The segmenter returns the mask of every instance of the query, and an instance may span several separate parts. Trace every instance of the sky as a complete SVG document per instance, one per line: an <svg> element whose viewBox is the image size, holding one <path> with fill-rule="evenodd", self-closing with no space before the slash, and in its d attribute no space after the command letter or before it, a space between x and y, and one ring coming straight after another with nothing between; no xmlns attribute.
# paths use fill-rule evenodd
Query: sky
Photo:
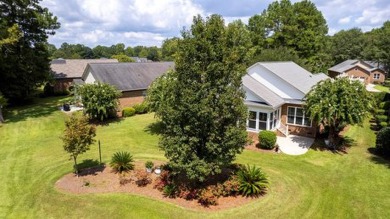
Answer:
<svg viewBox="0 0 390 219"><path fill-rule="evenodd" d="M55 35L49 37L49 42L59 47L64 42L72 44L80 43L92 48L98 45L110 46L119 43L123 43L127 46L133 47L138 45L149 46L160 46L164 39L180 36L180 31L191 26L193 16L200 14L204 17L211 14L219 14L223 16L226 23L239 19L246 23L250 17L265 10L273 0L154 0L42 0L41 5L48 8L56 16L61 24L61 28L57 30ZM386 20L390 20L390 0L312 0L315 4L317 9L321 11L327 22L329 30L328 34L332 35L342 29L346 30L354 27L358 27L365 31L380 27ZM292 3L299 0L291 0Z"/></svg>

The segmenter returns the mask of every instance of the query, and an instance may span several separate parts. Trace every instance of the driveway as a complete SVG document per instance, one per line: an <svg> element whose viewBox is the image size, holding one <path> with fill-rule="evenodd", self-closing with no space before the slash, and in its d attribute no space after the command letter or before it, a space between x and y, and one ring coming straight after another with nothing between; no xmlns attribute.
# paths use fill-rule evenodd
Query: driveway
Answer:
<svg viewBox="0 0 390 219"><path fill-rule="evenodd" d="M300 155L305 154L314 142L314 139L312 138L305 137L293 135L290 135L286 137L277 137L277 144L279 145L279 149L284 153L290 155Z"/></svg>
<svg viewBox="0 0 390 219"><path fill-rule="evenodd" d="M375 85L373 84L367 84L366 87L367 91L372 92L382 92L374 88Z"/></svg>

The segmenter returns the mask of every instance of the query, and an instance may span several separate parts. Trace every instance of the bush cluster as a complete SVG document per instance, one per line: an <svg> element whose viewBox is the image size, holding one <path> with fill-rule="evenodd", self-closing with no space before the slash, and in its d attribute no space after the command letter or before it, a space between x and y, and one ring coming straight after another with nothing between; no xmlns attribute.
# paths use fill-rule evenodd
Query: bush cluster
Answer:
<svg viewBox="0 0 390 219"><path fill-rule="evenodd" d="M122 116L125 117L130 117L135 115L136 114L136 110L132 107L126 107L128 108L124 108L122 111Z"/></svg>
<svg viewBox="0 0 390 219"><path fill-rule="evenodd" d="M259 144L260 148L267 149L273 149L275 147L276 141L276 133L272 131L264 130L266 131L261 131L258 136L259 140Z"/></svg>
<svg viewBox="0 0 390 219"><path fill-rule="evenodd" d="M246 196L257 196L255 195L265 194L268 183L267 178L260 168L246 166L242 166L227 179L220 183L216 183L203 185L189 186L176 181L174 179L167 170L163 170L159 178L156 179L154 187L162 192L165 197L175 198L176 197L182 198L188 200L196 200L201 204L205 206L213 205L217 205L219 197L235 196L239 194Z"/></svg>
<svg viewBox="0 0 390 219"><path fill-rule="evenodd" d="M135 109L135 113L138 114L144 114L148 112L146 103L142 102L144 103L134 105L133 108Z"/></svg>
<svg viewBox="0 0 390 219"><path fill-rule="evenodd" d="M377 134L376 143L376 147L377 151L385 155L386 155L390 156L390 127L384 127L386 128L382 128Z"/></svg>

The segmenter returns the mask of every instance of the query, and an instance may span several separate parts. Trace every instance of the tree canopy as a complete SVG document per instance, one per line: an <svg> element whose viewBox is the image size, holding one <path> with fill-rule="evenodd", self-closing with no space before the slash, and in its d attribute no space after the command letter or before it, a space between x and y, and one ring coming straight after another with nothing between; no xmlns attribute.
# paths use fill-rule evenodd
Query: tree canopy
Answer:
<svg viewBox="0 0 390 219"><path fill-rule="evenodd" d="M319 82L306 96L306 102L305 111L314 122L321 123L325 126L329 126L329 135L328 137L331 144L337 144L338 135L343 125L349 124L353 125L362 123L369 113L372 108L372 97L363 84L358 81L352 81L347 78L341 78L334 80L329 79Z"/></svg>
<svg viewBox="0 0 390 219"><path fill-rule="evenodd" d="M118 100L120 93L116 88L108 84L102 83L96 83L92 84L87 84L80 86L77 90L78 94L81 96L81 100L85 109L86 114L87 114L93 119L97 119L102 121L111 117L116 116L116 111L118 104Z"/></svg>
<svg viewBox="0 0 390 219"><path fill-rule="evenodd" d="M247 110L243 102L244 94L242 87L242 77L245 73L246 65L249 59L247 51L251 44L249 34L242 22L233 22L226 27L220 15L212 15L204 19L199 16L194 18L191 29L182 32L182 39L178 43L175 70L162 77L159 81L165 83L169 81L168 85L152 85L161 88L166 88L163 93L163 105L156 108L156 115L160 118L164 128L160 142L160 146L169 160L169 164L175 173L182 173L195 182L204 181L208 175L219 173L222 167L231 163L235 158L236 154L242 151L246 142L246 135L245 127ZM152 91L147 95L153 95Z"/></svg>
<svg viewBox="0 0 390 219"><path fill-rule="evenodd" d="M74 113L65 123L66 128L61 138L64 144L63 147L65 151L69 153L71 158L73 158L74 162L74 169L76 173L78 173L77 162L77 156L89 150L90 145L96 141L93 139L96 135L96 128L88 124L88 118L80 114Z"/></svg>
<svg viewBox="0 0 390 219"><path fill-rule="evenodd" d="M47 50L46 43L48 36L55 33L54 31L60 27L56 17L51 14L46 7L44 8L39 5L40 0L21 0L19 1L3 1L0 5L0 25L1 29L0 33L2 40L4 37L4 30L9 30L11 35L18 35L18 40L14 39L14 43L0 47L0 90L6 97L11 99L12 101L28 97L34 89L43 84L50 77L49 70L49 55ZM18 31L24 34L21 35L16 34Z"/></svg>

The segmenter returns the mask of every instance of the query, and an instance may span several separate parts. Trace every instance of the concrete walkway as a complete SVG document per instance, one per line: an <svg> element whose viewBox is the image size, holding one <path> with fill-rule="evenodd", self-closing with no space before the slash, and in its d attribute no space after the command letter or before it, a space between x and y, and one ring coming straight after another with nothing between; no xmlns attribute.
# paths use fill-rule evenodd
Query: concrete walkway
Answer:
<svg viewBox="0 0 390 219"><path fill-rule="evenodd" d="M372 92L382 92L374 88L376 86L373 84L367 84L366 87L367 91Z"/></svg>
<svg viewBox="0 0 390 219"><path fill-rule="evenodd" d="M279 145L279 149L284 153L290 155L300 155L305 154L313 143L315 139L311 138L293 135L290 135L286 137L277 137L277 144Z"/></svg>

